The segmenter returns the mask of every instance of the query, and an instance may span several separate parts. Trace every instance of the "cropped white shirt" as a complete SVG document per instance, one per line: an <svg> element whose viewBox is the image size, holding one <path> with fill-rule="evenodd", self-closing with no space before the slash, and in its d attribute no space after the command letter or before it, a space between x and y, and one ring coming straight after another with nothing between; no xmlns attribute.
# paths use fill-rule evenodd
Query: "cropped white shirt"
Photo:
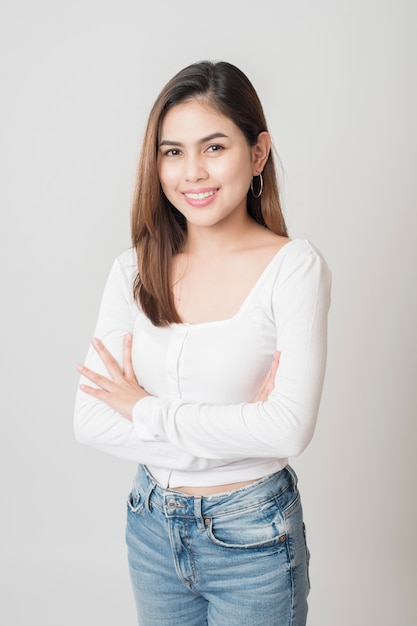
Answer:
<svg viewBox="0 0 417 626"><path fill-rule="evenodd" d="M118 257L112 267L104 292L95 333L118 361L122 364L123 338L127 332L133 333L133 364L138 381L151 396L136 402L131 423L105 404L78 390L75 411L75 431L77 440L113 454L144 464L159 483L165 487L218 485L256 479L282 469L292 457L300 454L312 438L318 412L325 371L328 308L330 304L331 275L328 266L316 248L307 240L292 240L279 250L267 266L234 316L226 320L195 324L172 324L166 327L155 327L133 300L133 283L137 270L135 250L130 249ZM276 349L281 353L274 389L267 401L252 402L271 364ZM85 363L91 369L107 375L105 368L94 350L90 348Z"/></svg>

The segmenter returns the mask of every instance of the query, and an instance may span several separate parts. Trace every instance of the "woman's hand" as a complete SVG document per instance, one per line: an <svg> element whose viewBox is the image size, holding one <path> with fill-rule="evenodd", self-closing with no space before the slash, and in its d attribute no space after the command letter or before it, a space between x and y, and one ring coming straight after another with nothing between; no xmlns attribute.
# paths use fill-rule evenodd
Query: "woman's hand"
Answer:
<svg viewBox="0 0 417 626"><path fill-rule="evenodd" d="M275 384L275 377L279 363L280 356L280 352L276 351L270 368L266 375L256 396L252 401L254 403L260 401L266 401L274 388Z"/></svg>
<svg viewBox="0 0 417 626"><path fill-rule="evenodd" d="M92 345L103 362L111 378L107 378L81 365L77 367L78 371L98 387L98 388L82 384L79 388L86 393L104 402L124 417L131 421L133 406L141 399L149 395L139 384L137 380L133 369L131 352L132 348L132 334L127 334L124 339L123 352L123 369L121 369L117 362L99 339L93 338Z"/></svg>

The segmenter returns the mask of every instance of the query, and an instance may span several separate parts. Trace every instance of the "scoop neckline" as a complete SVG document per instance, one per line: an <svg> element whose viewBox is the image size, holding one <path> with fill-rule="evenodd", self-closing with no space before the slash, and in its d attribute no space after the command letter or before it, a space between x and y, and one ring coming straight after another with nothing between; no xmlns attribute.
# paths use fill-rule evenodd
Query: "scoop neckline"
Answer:
<svg viewBox="0 0 417 626"><path fill-rule="evenodd" d="M277 260L277 259L281 257L283 252L293 243L303 241L298 239L291 239L280 248L273 256L262 271L244 299L236 313L227 318L202 322L184 322L174 323L170 325L171 327L184 328L196 328L221 324L227 324L237 319L246 309L256 292L264 281Z"/></svg>

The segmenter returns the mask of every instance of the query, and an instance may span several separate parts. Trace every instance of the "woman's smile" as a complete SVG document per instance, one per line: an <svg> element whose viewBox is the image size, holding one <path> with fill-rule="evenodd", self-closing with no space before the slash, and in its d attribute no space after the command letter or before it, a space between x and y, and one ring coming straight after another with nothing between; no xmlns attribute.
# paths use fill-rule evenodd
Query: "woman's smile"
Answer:
<svg viewBox="0 0 417 626"><path fill-rule="evenodd" d="M214 200L217 195L219 188L206 190L207 189L200 190L183 192L183 194L190 205L196 207L204 207L209 205Z"/></svg>

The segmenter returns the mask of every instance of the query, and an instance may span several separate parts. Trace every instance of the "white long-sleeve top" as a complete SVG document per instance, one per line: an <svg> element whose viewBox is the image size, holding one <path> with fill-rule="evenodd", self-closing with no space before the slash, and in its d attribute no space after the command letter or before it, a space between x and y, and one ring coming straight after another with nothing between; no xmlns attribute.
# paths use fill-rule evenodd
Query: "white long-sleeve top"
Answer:
<svg viewBox="0 0 417 626"><path fill-rule="evenodd" d="M95 333L118 361L122 363L123 339L127 332L133 333L133 365L138 381L151 396L141 399L133 408L133 422L129 421L102 402L78 390L75 411L75 431L77 440L111 453L145 464L158 482L165 487L220 485L259 478L284 468L290 457L299 455L310 441L314 431L324 380L326 357L327 319L330 302L331 274L322 254L307 240L292 240L277 252L256 282L237 313L229 319L197 324L172 324L166 327L155 327L135 303L133 297L133 281L137 272L136 253L131 248L115 260L105 288ZM270 366L276 349L281 353L274 388L267 401L252 402ZM85 364L93 370L108 375L94 349L90 348Z"/></svg>

